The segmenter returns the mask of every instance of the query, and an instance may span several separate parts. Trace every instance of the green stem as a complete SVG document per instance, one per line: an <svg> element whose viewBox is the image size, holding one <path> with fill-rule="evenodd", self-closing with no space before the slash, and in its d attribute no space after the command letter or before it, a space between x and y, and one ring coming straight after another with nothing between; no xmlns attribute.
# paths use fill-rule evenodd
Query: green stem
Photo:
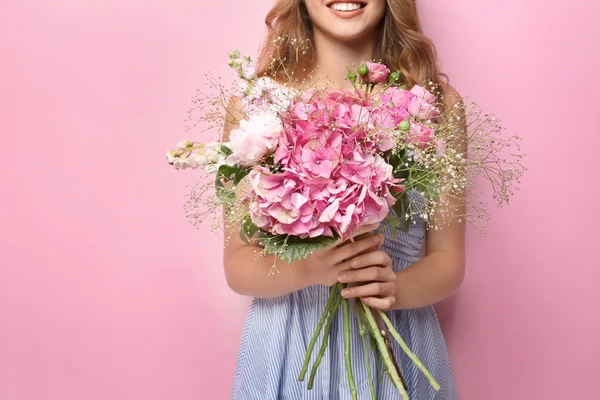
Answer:
<svg viewBox="0 0 600 400"><path fill-rule="evenodd" d="M375 351L377 347L377 344L375 338L370 329L368 331L371 348L371 350L375 356L376 365L377 371L377 376L379 377L380 383L383 383L383 371L381 365L381 356L379 352Z"/></svg>
<svg viewBox="0 0 600 400"><path fill-rule="evenodd" d="M375 337L376 342L383 359L386 371L389 375L391 380L401 394L403 400L409 400L408 394L402 384L399 375L387 349L383 338L380 332L374 317L369 307L362 303L361 301L360 303L364 310L367 323L372 333Z"/></svg>
<svg viewBox="0 0 600 400"><path fill-rule="evenodd" d="M335 296L335 301L331 309L325 328L322 344L316 359L313 365L309 379L308 386L308 390L312 389L317 370L318 367L324 355L327 346L332 325L333 321L341 302L342 298L340 291L334 291L330 296Z"/></svg>
<svg viewBox="0 0 600 400"><path fill-rule="evenodd" d="M351 330L350 325L349 310L348 299L344 298L343 301L344 321L345 335L345 361L346 365L347 377L352 397L353 400L357 400L357 393L354 380L351 361Z"/></svg>
<svg viewBox="0 0 600 400"><path fill-rule="evenodd" d="M409 348L403 340L400 335L395 329L385 313L380 310L379 313L382 318L387 326L389 331L399 344L403 350L428 379L430 384L437 391L439 392L440 386L437 382L431 375L422 363L417 357Z"/></svg>
<svg viewBox="0 0 600 400"><path fill-rule="evenodd" d="M371 396L372 400L377 400L376 397L371 370L370 360L367 346L366 335L366 331L365 326L362 319L363 317L359 307L357 307L357 313L359 328L359 332L362 340L364 353L364 357L366 366L367 374L370 387Z"/></svg>
<svg viewBox="0 0 600 400"><path fill-rule="evenodd" d="M298 379L299 381L303 381L307 372L310 359L312 353L317 340L325 321L334 303L336 297L336 293L339 292L340 287L341 283L336 283L332 288L324 310L320 318L319 322L311 340L309 343L300 375Z"/></svg>

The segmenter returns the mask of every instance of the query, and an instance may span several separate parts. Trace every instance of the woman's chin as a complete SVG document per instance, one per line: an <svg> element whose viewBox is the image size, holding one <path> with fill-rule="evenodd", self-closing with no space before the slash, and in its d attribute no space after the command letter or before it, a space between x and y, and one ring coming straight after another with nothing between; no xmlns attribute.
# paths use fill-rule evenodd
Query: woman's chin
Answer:
<svg viewBox="0 0 600 400"><path fill-rule="evenodd" d="M330 38L339 42L346 43L356 43L364 40L374 33L372 31L359 28L354 29L333 29L326 33Z"/></svg>

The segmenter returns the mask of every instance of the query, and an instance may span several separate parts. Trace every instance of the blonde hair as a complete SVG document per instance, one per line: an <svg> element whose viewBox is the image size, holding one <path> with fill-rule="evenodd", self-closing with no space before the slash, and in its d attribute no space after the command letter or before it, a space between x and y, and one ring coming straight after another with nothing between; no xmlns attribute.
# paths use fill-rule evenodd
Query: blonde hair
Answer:
<svg viewBox="0 0 600 400"><path fill-rule="evenodd" d="M410 86L430 81L443 87L442 83L448 83L448 77L439 71L436 49L430 39L422 32L415 0L387 0L386 11L377 34L381 35L374 59L387 65L392 70L401 69L404 81ZM312 40L312 24L303 0L278 0L266 17L267 33L259 54L257 69L258 75L279 75L292 72L296 72L309 67L314 59L314 48ZM306 46L299 52L297 43L302 43Z"/></svg>

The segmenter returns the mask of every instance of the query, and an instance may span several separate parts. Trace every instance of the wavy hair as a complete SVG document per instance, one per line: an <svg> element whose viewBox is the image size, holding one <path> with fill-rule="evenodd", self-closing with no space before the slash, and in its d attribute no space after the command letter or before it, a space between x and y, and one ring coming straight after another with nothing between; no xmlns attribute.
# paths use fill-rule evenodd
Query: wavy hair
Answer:
<svg viewBox="0 0 600 400"><path fill-rule="evenodd" d="M448 83L448 76L439 71L437 53L435 47L429 38L422 31L415 0L387 0L386 12L377 31L380 35L374 56L375 60L380 60L392 70L401 69L404 81L409 85L431 81L443 87L442 83ZM266 37L260 50L257 68L258 75L272 74L277 75L299 71L304 68L309 68L314 58L314 52L312 23L303 0L278 0L266 17L265 21L267 28ZM305 47L299 52L297 43L304 43Z"/></svg>

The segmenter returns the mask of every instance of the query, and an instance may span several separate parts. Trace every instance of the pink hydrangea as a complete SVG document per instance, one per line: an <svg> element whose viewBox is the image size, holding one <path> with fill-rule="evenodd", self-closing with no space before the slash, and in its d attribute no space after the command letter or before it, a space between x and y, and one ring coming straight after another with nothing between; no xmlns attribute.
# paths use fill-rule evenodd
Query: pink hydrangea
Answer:
<svg viewBox="0 0 600 400"><path fill-rule="evenodd" d="M399 186L399 181L393 177L391 167L378 153L368 135L370 112L363 99L350 92L329 90L324 92L309 92L291 104L287 112L281 115L283 129L274 157L275 164L282 166L283 172L274 173L265 167L255 166L249 175L255 195L250 208L252 219L257 226L276 234L288 234L306 237L338 235L345 238L357 227L364 224L383 220L389 213L389 207L396 202L389 189Z"/></svg>

